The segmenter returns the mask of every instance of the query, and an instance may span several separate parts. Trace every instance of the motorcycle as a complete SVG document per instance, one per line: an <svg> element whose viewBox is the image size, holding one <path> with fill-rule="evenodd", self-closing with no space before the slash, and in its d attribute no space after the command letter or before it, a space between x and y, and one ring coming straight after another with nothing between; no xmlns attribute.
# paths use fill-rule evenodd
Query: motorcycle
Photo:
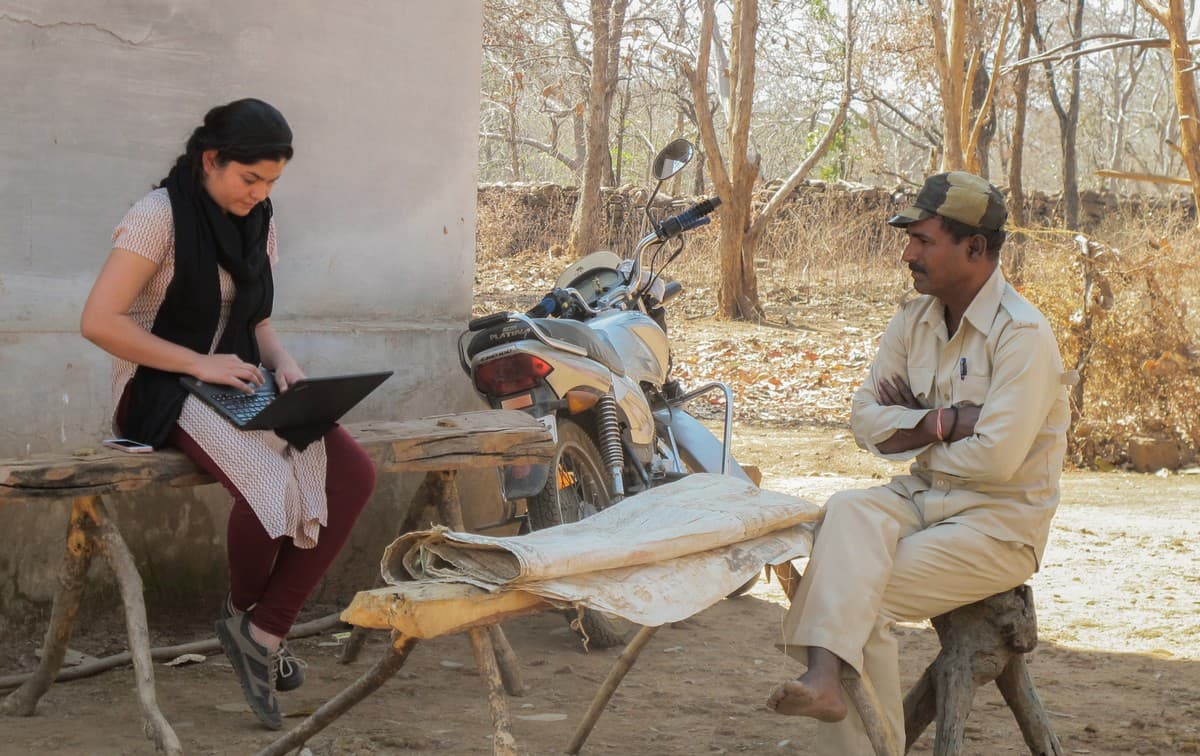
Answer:
<svg viewBox="0 0 1200 756"><path fill-rule="evenodd" d="M596 251L566 268L552 290L529 312L500 312L472 320L458 340L460 364L491 407L527 411L553 431L557 452L553 465L507 467L501 472L506 516L492 527L524 519L523 528L537 530L583 519L631 495L696 472L717 472L751 480L731 455L732 393L728 386L716 381L686 391L670 377L671 357L666 324L666 305L683 290L678 282L663 279L663 270L681 254L685 232L710 222L709 214L720 204L719 198L708 199L658 223L649 211L662 183L676 174L692 159L694 147L683 138L667 145L654 161L653 173L658 182L644 209L652 230L638 242L631 257L623 260L611 251ZM591 644L601 648L624 644L637 629L632 623L611 615L586 610L580 619L582 632ZM724 394L723 439L718 439L685 408L689 402L712 391ZM757 581L757 576L730 595L741 595ZM525 501L525 515L518 514L520 501Z"/></svg>

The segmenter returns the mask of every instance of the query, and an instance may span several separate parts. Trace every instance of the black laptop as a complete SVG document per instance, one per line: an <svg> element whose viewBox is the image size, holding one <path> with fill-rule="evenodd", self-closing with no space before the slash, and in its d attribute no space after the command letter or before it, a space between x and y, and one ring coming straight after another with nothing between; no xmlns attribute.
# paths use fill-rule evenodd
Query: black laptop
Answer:
<svg viewBox="0 0 1200 756"><path fill-rule="evenodd" d="M186 388L229 420L236 426L245 430L268 430L292 428L318 423L334 423L389 377L394 371L375 372L302 379L289 386L285 392L279 393L271 371L263 370L265 381L253 394L243 392L226 385L206 383L189 376L179 378Z"/></svg>

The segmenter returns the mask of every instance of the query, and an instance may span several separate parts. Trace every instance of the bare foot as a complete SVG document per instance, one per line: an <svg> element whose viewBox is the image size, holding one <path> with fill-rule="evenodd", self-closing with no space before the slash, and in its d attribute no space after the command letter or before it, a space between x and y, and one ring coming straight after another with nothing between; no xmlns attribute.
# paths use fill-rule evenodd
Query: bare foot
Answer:
<svg viewBox="0 0 1200 756"><path fill-rule="evenodd" d="M806 716L825 722L839 722L847 716L847 706L842 696L839 684L822 687L816 687L809 684L805 675L797 679L788 681L782 684L772 693L767 702L767 708L779 714L794 716Z"/></svg>

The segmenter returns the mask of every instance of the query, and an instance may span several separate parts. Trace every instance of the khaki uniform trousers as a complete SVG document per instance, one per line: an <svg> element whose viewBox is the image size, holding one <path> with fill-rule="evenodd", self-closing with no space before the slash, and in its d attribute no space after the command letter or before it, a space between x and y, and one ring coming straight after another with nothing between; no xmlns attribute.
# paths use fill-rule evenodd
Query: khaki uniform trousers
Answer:
<svg viewBox="0 0 1200 756"><path fill-rule="evenodd" d="M886 487L836 493L826 504L824 517L817 529L813 551L784 624L784 651L806 663L808 646L827 648L874 683L885 716L902 745L904 737L903 694L900 687L898 644L890 629L894 621L919 621L1021 585L1036 569L1035 551L1027 545L995 539L969 527L970 513L959 514L954 522L926 523L923 512L924 493L911 500ZM839 756L874 754L854 706L844 721L836 723L819 723L816 752Z"/></svg>

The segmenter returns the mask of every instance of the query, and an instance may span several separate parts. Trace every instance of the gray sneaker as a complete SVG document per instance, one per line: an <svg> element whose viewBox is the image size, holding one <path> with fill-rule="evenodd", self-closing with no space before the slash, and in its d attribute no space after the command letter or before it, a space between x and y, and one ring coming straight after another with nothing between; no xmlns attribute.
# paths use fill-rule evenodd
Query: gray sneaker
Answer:
<svg viewBox="0 0 1200 756"><path fill-rule="evenodd" d="M250 615L243 614L215 622L216 635L240 682L246 700L253 712L264 725L273 730L281 730L283 723L274 689L278 654L258 644L250 635Z"/></svg>
<svg viewBox="0 0 1200 756"><path fill-rule="evenodd" d="M277 658L275 690L279 692L288 692L299 688L305 680L305 669L307 665L305 661L293 655L284 640L278 650ZM226 598L222 606L221 618L226 619L244 614L232 604L231 594L227 594Z"/></svg>

